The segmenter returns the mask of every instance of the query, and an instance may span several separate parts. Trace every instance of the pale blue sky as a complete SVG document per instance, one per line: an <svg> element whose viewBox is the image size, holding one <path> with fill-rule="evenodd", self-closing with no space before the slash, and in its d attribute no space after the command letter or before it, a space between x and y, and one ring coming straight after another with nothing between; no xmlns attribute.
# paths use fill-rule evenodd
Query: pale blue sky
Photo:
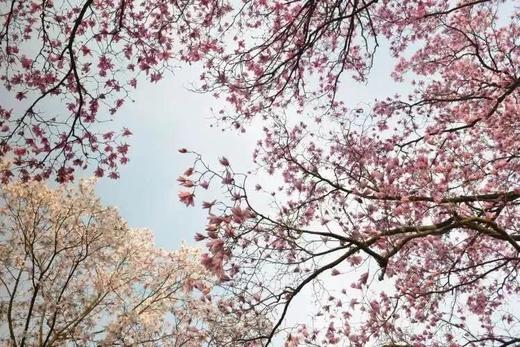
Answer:
<svg viewBox="0 0 520 347"><path fill-rule="evenodd" d="M210 107L218 105L213 97L189 91L190 83L198 79L199 71L196 67L185 67L176 71L175 75L167 75L159 84L152 84L143 81L132 96L136 102L130 102L116 115L116 119L112 125L116 129L126 126L134 133L130 140L130 163L120 168L121 178L115 181L107 178L101 179L98 184L97 190L104 203L118 207L121 214L132 227L147 227L154 231L158 245L167 248L177 248L183 240L192 242L194 233L204 227L206 213L199 208L188 208L179 202L177 196L179 188L176 179L190 166L193 156L178 154L178 148L184 147L197 151L211 162L216 161L217 157L224 155L230 158L234 165L245 169L251 165L251 155L257 136L251 136L252 131L243 136L231 131L222 132L219 127L210 127L213 121Z"/></svg>
<svg viewBox="0 0 520 347"><path fill-rule="evenodd" d="M131 227L147 227L153 231L158 246L170 249L178 248L183 240L194 245L193 234L205 228L206 210L200 209L200 198L194 208L188 208L177 200L179 188L176 180L192 162L192 156L177 153L179 148L186 147L203 155L206 160L215 163L220 156L225 155L236 170L244 172L252 167L252 151L261 134L259 123L245 134L229 131L223 132L217 127L210 127L213 121L210 108L218 105L211 95L196 94L188 90L191 81L197 81L200 70L196 67L184 68L155 85L143 82L132 96L136 102L127 104L117 115L113 127L117 129L126 126L132 130L130 156L130 162L121 168L121 178L115 181L107 178L101 179L97 186L98 193L105 204L116 206ZM344 84L340 96L352 103L371 103L375 97L382 97L396 93L395 85L389 78L392 65L390 59L384 56L386 52L382 49L368 85ZM302 317L311 317L317 309L312 303L313 290L311 285L299 295L289 312L286 323L290 325L302 322ZM341 289L345 284L337 280L328 282L332 288ZM210 188L209 195L219 192ZM276 178L271 178L269 183L275 184ZM267 185L264 178L262 185Z"/></svg>
<svg viewBox="0 0 520 347"><path fill-rule="evenodd" d="M197 66L187 67L176 70L174 75L168 75L156 85L143 81L132 96L135 102L128 102L125 107L118 112L113 127L118 130L123 126L130 128L134 134L129 141L131 145L129 163L121 168L121 176L120 180L102 179L98 184L97 190L104 203L119 207L121 214L132 227L147 227L154 231L158 245L170 249L177 248L182 241L192 242L194 233L201 230L205 223L205 212L198 207L188 208L179 202L177 197L178 189L176 179L190 165L192 157L177 153L178 148L185 147L199 152L211 162L223 155L229 158L235 168L245 170L252 166L251 154L255 144L261 134L259 129L251 129L245 134L238 134L233 131L222 132L218 127L210 127L213 121L211 108L218 105L216 100L210 95L197 94L188 90L192 82L198 80L200 70ZM358 84L344 83L340 96L352 104L362 103L371 103L375 97L382 97L396 93L395 85L389 78L392 64L385 47L381 47L369 83L363 87Z"/></svg>
<svg viewBox="0 0 520 347"><path fill-rule="evenodd" d="M143 81L132 96L135 102L129 102L116 114L116 119L111 126L117 129L126 126L132 130L133 135L130 139L130 162L121 168L121 178L115 181L107 178L100 180L97 190L102 200L107 204L119 207L121 214L132 227L147 227L154 231L158 245L167 248L177 248L183 240L191 243L194 233L204 228L206 212L200 209L198 205L194 208L187 208L178 201L177 195L179 188L175 179L192 163L192 157L178 153L177 149L185 147L200 153L211 162L215 162L218 157L224 155L229 158L235 168L245 171L252 166L252 151L261 134L259 127L250 128L246 134L239 134L234 131L222 132L220 128L210 126L213 122L211 107L219 108L217 102L211 95L198 94L188 90L192 82L198 80L200 69L196 66L179 68L173 75L165 75L164 79L157 84L151 84ZM396 93L395 85L389 78L392 66L390 58L383 56L387 53L384 46L379 52L369 83L363 86L358 84L345 83L339 95L351 104L364 103L370 104L375 97L383 97Z"/></svg>

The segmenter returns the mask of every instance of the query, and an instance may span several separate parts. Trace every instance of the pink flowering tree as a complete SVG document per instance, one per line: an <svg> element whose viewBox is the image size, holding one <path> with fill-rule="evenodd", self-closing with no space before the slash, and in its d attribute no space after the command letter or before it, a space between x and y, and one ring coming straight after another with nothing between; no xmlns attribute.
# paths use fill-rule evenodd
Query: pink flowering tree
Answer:
<svg viewBox="0 0 520 347"><path fill-rule="evenodd" d="M14 160L11 171L3 173L4 180L14 173L25 179L31 177L42 179L52 176L61 182L72 181L76 169L84 169L89 163L96 165L96 176L118 177L117 166L128 161L126 138L132 132L126 128L118 131L100 126L122 107L141 80L156 82L179 60L195 60L207 52L217 48L204 32L220 29L219 18L229 10L224 1L179 1L95 0L73 1L49 0L40 1L12 0L0 0L0 75L2 100L0 104L0 154Z"/></svg>
<svg viewBox="0 0 520 347"><path fill-rule="evenodd" d="M282 178L280 189L271 192L271 205L259 204L255 198L264 191L254 178L234 172L228 160L222 158L219 168L210 168L197 153L194 165L179 180L183 187L179 197L186 205L193 205L202 190L212 186L221 186L221 194L216 201L202 203L208 210L208 228L195 236L209 248L202 262L243 299L243 309L255 308L278 315L273 331L257 338L271 344L302 291L316 290L316 322L297 325L286 338L286 346L310 345L489 346L511 346L520 342L519 282L518 269L520 246L520 75L520 14L512 2L487 0L436 1L257 1L245 2L236 23L243 34L236 37L236 50L210 57L203 87L227 98L235 109L222 117L238 128L257 115L265 116L265 133L254 154L258 172ZM341 102L340 87L345 73L362 82L368 78L376 47L385 39L396 62L392 78L410 89L408 95L391 95L363 109ZM304 114L296 119L279 116L293 105Z"/></svg>
<svg viewBox="0 0 520 347"><path fill-rule="evenodd" d="M94 193L94 180L81 182L79 190L66 188L50 189L41 183L31 182L25 183L13 182L0 189L0 344L13 346L101 345L178 346L256 346L255 341L248 342L248 338L271 327L267 320L251 311L238 311L235 301L214 295L215 278L201 264L199 250L183 247L176 251L168 251L155 247L150 231L129 228L114 208L103 207Z"/></svg>
<svg viewBox="0 0 520 347"><path fill-rule="evenodd" d="M0 4L0 74L2 98L0 105L0 155L15 160L10 172L3 172L4 180L13 174L41 179L52 176L62 182L73 180L75 171L94 164L96 176L118 177L117 166L128 162L127 129L116 130L101 126L129 100L139 81L158 82L177 62L200 63L203 68L200 89L227 100L233 107L220 115L222 119L238 129L257 114L271 119L273 110L293 106L300 111L310 103L319 108L318 117L328 114L344 115L347 107L336 95L344 75L359 81L367 81L380 41L389 40L392 55L403 59L396 68L395 78L399 81L407 70L419 75L439 73L437 66L450 66L454 72L459 66L442 52L435 50L436 59L428 60L428 47L449 47L457 62L469 60L469 56L456 55L473 47L473 60L478 60L481 68L501 78L500 83L486 87L485 93L500 93L515 85L513 77L515 52L508 49L516 37L514 28L496 30L496 35L481 36L479 31L491 22L497 24L496 18L483 14L501 7L510 12L514 9L512 1L487 0L446 2L441 0L423 1L372 0L280 1L255 0L239 2L219 0L181 0L142 1L132 0L36 1L2 0ZM427 102L441 102L450 91L432 85L428 92L439 97L414 106L426 107ZM457 90L455 94L476 103L481 95L474 95L468 90ZM407 47L418 47L415 55L406 60ZM505 61L494 59L500 51ZM479 87L466 84L474 93ZM469 23L468 19L477 17L478 21ZM510 66L504 71L498 65Z"/></svg>

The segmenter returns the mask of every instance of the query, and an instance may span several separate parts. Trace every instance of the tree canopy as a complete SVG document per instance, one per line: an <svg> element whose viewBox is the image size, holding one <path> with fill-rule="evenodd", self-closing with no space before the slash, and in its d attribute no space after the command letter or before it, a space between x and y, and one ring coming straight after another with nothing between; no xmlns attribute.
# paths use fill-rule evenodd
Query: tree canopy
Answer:
<svg viewBox="0 0 520 347"><path fill-rule="evenodd" d="M61 182L73 180L75 171L94 164L97 176L118 177L117 166L128 162L126 138L132 131L124 128L120 133L99 130L102 122L120 108L143 77L156 83L176 64L196 64L202 69L198 89L227 103L218 113L219 124L245 132L255 119L265 128L254 153L254 172L281 178L280 189L273 191L247 183L256 177L234 171L229 159L220 158L219 168L210 167L196 151L180 149L194 156L194 164L180 178L180 201L191 207L206 188L215 194L215 201L201 203L208 212L207 229L194 236L208 247L200 261L235 295L236 313L260 312L276 316L272 330L247 337L259 344L272 344L276 335L287 329L286 346L315 345L511 346L519 342L518 273L520 242L520 125L520 14L517 2L504 0L240 0L131 0L37 1L0 0L0 79L12 100L0 103L0 154L13 161L12 169L2 171L4 181L17 174L22 180L54 178ZM393 62L391 77L398 90L389 90L384 98L365 100L362 106L349 102L341 87L368 83L382 55ZM298 295L312 287L316 295L315 325L303 322L292 330L284 322ZM264 192L272 201L267 207L254 197Z"/></svg>
<svg viewBox="0 0 520 347"><path fill-rule="evenodd" d="M215 296L215 279L201 264L199 250L182 246L178 251L167 251L154 246L152 233L147 230L129 228L114 208L104 207L94 193L94 180L82 181L79 189L66 188L52 189L39 182L14 182L0 189L0 343L11 346L38 346L85 345L108 346L122 345L157 346L233 346L237 341L246 340L253 332L268 329L270 324L260 315L236 313L233 300ZM254 342L242 344L254 346Z"/></svg>

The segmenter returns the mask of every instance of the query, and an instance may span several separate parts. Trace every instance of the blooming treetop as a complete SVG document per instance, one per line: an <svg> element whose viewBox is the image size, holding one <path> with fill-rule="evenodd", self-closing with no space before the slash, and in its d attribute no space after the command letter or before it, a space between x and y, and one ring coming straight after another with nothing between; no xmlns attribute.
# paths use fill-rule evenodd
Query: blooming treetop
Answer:
<svg viewBox="0 0 520 347"><path fill-rule="evenodd" d="M11 171L4 173L4 179L15 172L25 179L32 177L39 179L55 176L61 183L73 179L75 170L85 168L89 162L97 165L96 175L118 178L117 165L128 162L126 137L132 134L128 128L118 131L103 129L100 125L121 108L142 75L152 82L158 82L174 63L174 59L194 61L206 52L217 49L213 41L201 33L225 24L218 21L229 9L225 2L218 1L174 0L83 0L66 1L58 0L30 1L24 0L0 0L0 80L3 88L0 106L0 155L14 159Z"/></svg>
<svg viewBox="0 0 520 347"><path fill-rule="evenodd" d="M200 253L195 249L184 247L176 251L165 251L154 246L151 233L146 230L129 228L114 208L104 208L94 194L93 180L82 182L79 190L62 188L55 190L37 182L20 183L15 181L0 190L0 332L0 343L14 346L99 345L182 346L234 346L238 343L254 347L254 342L248 343L247 339L252 332L269 329L267 321L251 312L242 312L238 315L233 301L216 297L213 293L214 279L200 263Z"/></svg>
<svg viewBox="0 0 520 347"><path fill-rule="evenodd" d="M391 54L400 60L395 70L395 78L400 81L407 71L420 77L435 74L459 81L454 85L424 84L417 78L415 109L438 105L444 101L455 103L466 100L470 105L484 103L481 114L492 112L495 100L505 101L518 84L515 75L517 16L505 25L499 24L496 9L502 7L511 10L513 5L504 0L464 0L451 2L443 0L342 0L308 1L252 0L243 1L199 0L36 1L0 0L0 79L4 89L0 112L0 153L14 160L13 170L3 173L5 179L15 171L25 179L31 176L40 179L53 175L61 182L73 180L75 169L86 167L89 162L97 165L96 175L118 178L117 165L128 162L127 128L117 132L100 126L129 99L141 76L152 82L158 82L176 62L200 63L204 70L201 76L200 89L227 100L232 106L231 112L222 112L222 119L241 129L245 121L258 114L271 119L273 110L295 105L300 112L309 102L320 109L316 118L326 113L342 116L349 107L336 97L342 76L347 74L359 81L365 81L373 64L376 50L384 38L391 42ZM483 89L479 82L463 79L472 74L497 80ZM399 99L400 104L402 111L408 100ZM480 117L476 114L474 119L465 119L466 125ZM493 100L483 97L491 94Z"/></svg>
<svg viewBox="0 0 520 347"><path fill-rule="evenodd" d="M197 156L194 165L180 180L182 202L193 205L199 189L220 184L226 197L202 205L208 209L208 229L195 237L209 246L202 262L240 295L255 287L257 296L243 305L278 312L279 319L270 335L257 337L270 343L299 293L312 286L322 288L327 294L317 308L315 327L304 323L287 336L286 345L353 345L388 344L423 346L508 346L520 342L518 302L520 289L517 269L520 249L520 91L520 13L513 2L487 0L429 1L308 1L245 1L238 25L251 40L238 35L236 51L214 57L204 77L206 88L227 97L236 112L227 120L240 127L257 114L265 116L265 135L254 154L259 169L284 179L279 191L272 192L272 209L259 207L244 175L235 173L228 161L213 170ZM363 109L341 102L341 76L347 72L359 81L366 81L380 40L388 40L391 53L397 60L392 77L412 90L406 96L389 94L385 100L374 100L371 107ZM296 119L285 119L279 115L293 105L304 114ZM341 283L343 288L334 293L331 289Z"/></svg>

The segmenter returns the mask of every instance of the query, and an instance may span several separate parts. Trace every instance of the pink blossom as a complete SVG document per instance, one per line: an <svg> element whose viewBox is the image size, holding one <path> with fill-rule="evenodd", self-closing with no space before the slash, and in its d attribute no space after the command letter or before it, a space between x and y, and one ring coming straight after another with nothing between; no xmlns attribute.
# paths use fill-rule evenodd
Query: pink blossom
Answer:
<svg viewBox="0 0 520 347"><path fill-rule="evenodd" d="M223 157L222 156L219 160L220 164L226 167L230 165L230 164L227 158Z"/></svg>
<svg viewBox="0 0 520 347"><path fill-rule="evenodd" d="M195 197L194 193L190 192L182 191L178 193L179 199L179 200L187 206L194 206L194 197Z"/></svg>

